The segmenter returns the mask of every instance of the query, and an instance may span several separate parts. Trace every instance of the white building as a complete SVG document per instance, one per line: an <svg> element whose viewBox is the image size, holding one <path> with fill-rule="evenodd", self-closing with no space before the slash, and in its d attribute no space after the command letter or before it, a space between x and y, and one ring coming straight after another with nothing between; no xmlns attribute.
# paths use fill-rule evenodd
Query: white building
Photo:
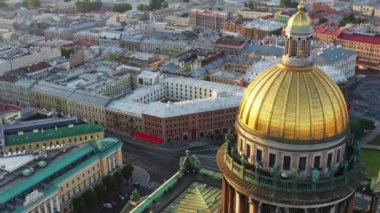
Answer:
<svg viewBox="0 0 380 213"><path fill-rule="evenodd" d="M243 87L228 85L189 78L177 77L169 77L161 80L157 83L153 85L135 90L132 94L120 99L112 101L106 108L113 111L118 111L131 116L139 117L141 118L143 114L161 118L180 116L184 115L216 110L226 108L237 107L240 103L243 94L245 89Z"/></svg>
<svg viewBox="0 0 380 213"><path fill-rule="evenodd" d="M318 53L314 53L314 56L315 64L322 67L325 66L329 66L333 67L344 74L346 79L348 79L354 76L355 74L355 70L357 58L357 53L354 51L350 50L340 47L333 46L322 50L317 52Z"/></svg>

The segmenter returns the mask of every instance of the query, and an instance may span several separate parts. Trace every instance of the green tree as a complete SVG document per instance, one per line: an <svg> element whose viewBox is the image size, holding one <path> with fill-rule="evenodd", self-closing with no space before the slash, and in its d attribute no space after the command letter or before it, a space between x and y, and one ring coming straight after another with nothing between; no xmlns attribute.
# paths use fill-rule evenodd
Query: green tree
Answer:
<svg viewBox="0 0 380 213"><path fill-rule="evenodd" d="M168 8L168 4L165 0L161 5L162 8Z"/></svg>
<svg viewBox="0 0 380 213"><path fill-rule="evenodd" d="M150 6L148 5L141 4L139 5L138 5L137 9L141 11L150 11Z"/></svg>
<svg viewBox="0 0 380 213"><path fill-rule="evenodd" d="M88 0L83 0L85 1L77 1L75 4L79 12L84 12L96 11L100 9L102 5L102 2L100 1L96 1L92 2Z"/></svg>
<svg viewBox="0 0 380 213"><path fill-rule="evenodd" d="M119 61L120 57L120 56L114 53L109 53L106 55L106 59L110 61Z"/></svg>
<svg viewBox="0 0 380 213"><path fill-rule="evenodd" d="M360 119L358 120L352 121L350 124L351 131L354 135L355 140L356 139L359 139L363 137L365 135L365 131L368 130L374 129L375 127L375 125L373 121L368 119Z"/></svg>
<svg viewBox="0 0 380 213"><path fill-rule="evenodd" d="M85 191L82 196L84 201L86 205L89 209L94 209L95 205L94 204L98 202L98 198L97 194L94 190L90 189L86 191Z"/></svg>
<svg viewBox="0 0 380 213"><path fill-rule="evenodd" d="M374 121L367 119L360 119L359 122L363 129L368 130L374 129L375 128L375 124Z"/></svg>
<svg viewBox="0 0 380 213"><path fill-rule="evenodd" d="M157 10L161 9L162 5L164 2L164 0L151 0L150 7L152 10Z"/></svg>
<svg viewBox="0 0 380 213"><path fill-rule="evenodd" d="M117 181L115 177L111 175L107 175L109 176L104 177L102 181L102 182L106 188L108 192L110 192L114 191L117 187L118 186Z"/></svg>
<svg viewBox="0 0 380 213"><path fill-rule="evenodd" d="M113 6L113 10L114 12L118 12L122 13L126 11L128 11L132 9L132 6L130 4L126 3L119 3L121 4L116 4Z"/></svg>
<svg viewBox="0 0 380 213"><path fill-rule="evenodd" d="M368 21L364 18L359 17L357 18L351 13L352 14L345 15L341 21L339 22L339 26L344 26L349 23L359 24Z"/></svg>
<svg viewBox="0 0 380 213"><path fill-rule="evenodd" d="M104 186L105 185L100 184L98 186L97 184L94 188L95 193L96 192L98 200L102 200L106 198L107 190Z"/></svg>
<svg viewBox="0 0 380 213"><path fill-rule="evenodd" d="M129 181L131 178L133 173L134 167L131 165L127 165L123 167L121 171L122 175L123 176L125 180Z"/></svg>
<svg viewBox="0 0 380 213"><path fill-rule="evenodd" d="M8 6L8 5L4 0L0 0L0 7L3 8Z"/></svg>
<svg viewBox="0 0 380 213"><path fill-rule="evenodd" d="M323 17L321 18L319 18L318 23L318 24L322 24L328 21L328 19Z"/></svg>
<svg viewBox="0 0 380 213"><path fill-rule="evenodd" d="M121 173L119 172L121 171L118 171L113 174L113 175L116 180L118 186L120 186L121 185L123 181L123 177Z"/></svg>
<svg viewBox="0 0 380 213"><path fill-rule="evenodd" d="M72 203L74 210L74 212L79 213L86 212L87 210L86 205L82 196L77 196L79 197L75 197L72 201Z"/></svg>
<svg viewBox="0 0 380 213"><path fill-rule="evenodd" d="M39 0L24 0L21 4L21 6L29 9L34 9L40 7L40 3Z"/></svg>

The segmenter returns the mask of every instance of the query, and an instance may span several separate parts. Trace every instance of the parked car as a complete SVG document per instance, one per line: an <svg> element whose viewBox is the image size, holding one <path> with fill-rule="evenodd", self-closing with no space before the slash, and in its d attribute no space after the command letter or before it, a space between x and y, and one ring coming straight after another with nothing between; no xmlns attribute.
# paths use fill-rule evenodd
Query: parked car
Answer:
<svg viewBox="0 0 380 213"><path fill-rule="evenodd" d="M117 202L113 199L112 198L110 202L113 206L117 205Z"/></svg>
<svg viewBox="0 0 380 213"><path fill-rule="evenodd" d="M119 195L115 195L112 197L112 201L113 200L117 203L118 203L122 200L117 196Z"/></svg>
<svg viewBox="0 0 380 213"><path fill-rule="evenodd" d="M125 200L125 197L120 193L116 195L118 196L118 198L122 200Z"/></svg>
<svg viewBox="0 0 380 213"><path fill-rule="evenodd" d="M112 208L112 204L111 204L107 202L108 203L104 203L103 206L103 207L108 208Z"/></svg>

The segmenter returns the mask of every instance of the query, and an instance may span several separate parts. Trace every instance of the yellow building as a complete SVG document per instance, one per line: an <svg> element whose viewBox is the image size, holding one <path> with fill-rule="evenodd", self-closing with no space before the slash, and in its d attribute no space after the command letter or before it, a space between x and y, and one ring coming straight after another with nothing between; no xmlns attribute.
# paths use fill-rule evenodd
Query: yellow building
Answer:
<svg viewBox="0 0 380 213"><path fill-rule="evenodd" d="M91 140L100 139L104 138L104 131L103 127L93 124L72 124L62 127L56 128L58 127L47 129L37 128L31 131L27 132L19 131L18 134L5 134L5 146L3 147L3 151L4 155L12 155L18 153L24 153L30 151L39 150L43 149L46 150L63 147L66 147L70 145L86 142Z"/></svg>
<svg viewBox="0 0 380 213"><path fill-rule="evenodd" d="M37 107L41 109L44 109L49 110L54 109L63 114L63 115L67 115L69 110L68 109L68 103L67 99L74 90L73 88L69 88L64 86L57 85L50 83L44 82L40 83L40 82L33 86L30 96L31 95L30 102L31 100L32 105Z"/></svg>
<svg viewBox="0 0 380 213"><path fill-rule="evenodd" d="M29 212L38 213L42 212L46 213L51 212L72 212L71 200L101 182L102 178L109 174L111 174L122 166L122 150L121 152L122 143L120 140L112 138L105 138L98 140L92 141L84 146L76 146L69 151L60 155L54 159L50 161L46 167L39 168L32 174L26 177L16 177L14 180L7 183L7 188L1 189L4 186L0 186L1 192L0 195L0 210L5 212Z"/></svg>

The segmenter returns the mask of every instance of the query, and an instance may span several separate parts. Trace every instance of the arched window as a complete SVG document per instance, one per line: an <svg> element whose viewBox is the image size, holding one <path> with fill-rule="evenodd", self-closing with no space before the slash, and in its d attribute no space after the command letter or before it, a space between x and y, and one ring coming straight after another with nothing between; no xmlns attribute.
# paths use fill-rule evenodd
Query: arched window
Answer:
<svg viewBox="0 0 380 213"><path fill-rule="evenodd" d="M297 41L293 40L291 40L291 49L290 56L296 56L297 54Z"/></svg>
<svg viewBox="0 0 380 213"><path fill-rule="evenodd" d="M306 55L306 41L304 40L302 40L301 43L298 54L298 57L305 57Z"/></svg>
<svg viewBox="0 0 380 213"><path fill-rule="evenodd" d="M285 55L289 54L288 53L289 43L289 39L286 39L285 46Z"/></svg>

